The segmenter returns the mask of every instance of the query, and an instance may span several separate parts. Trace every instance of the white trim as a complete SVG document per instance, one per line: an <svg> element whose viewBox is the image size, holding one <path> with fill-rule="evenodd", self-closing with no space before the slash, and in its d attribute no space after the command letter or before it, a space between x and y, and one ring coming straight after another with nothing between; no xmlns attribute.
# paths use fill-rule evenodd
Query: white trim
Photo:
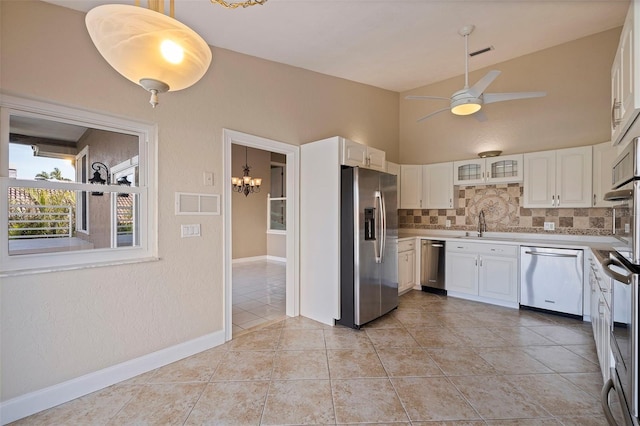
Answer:
<svg viewBox="0 0 640 426"><path fill-rule="evenodd" d="M286 248L287 257L286 268L286 316L299 316L300 296L299 239L299 226L300 222L299 211L299 183L300 147L228 129L223 129L224 168L223 179L224 204L223 202L224 228L223 241L225 258L223 266L225 299L225 338L229 341L232 337L232 302L231 287L232 272L231 211L231 156L232 144L236 144L283 154L286 154L286 182L288 202L286 208L287 221Z"/></svg>
<svg viewBox="0 0 640 426"><path fill-rule="evenodd" d="M3 425L55 406L69 401L158 368L220 345L225 342L224 332L222 330L167 348L94 372L39 390L4 401L0 405L0 421Z"/></svg>
<svg viewBox="0 0 640 426"><path fill-rule="evenodd" d="M269 255L266 256L267 260L267 261L274 262L285 263L287 262L287 258L285 257L281 257Z"/></svg>
<svg viewBox="0 0 640 426"><path fill-rule="evenodd" d="M283 230L267 230L266 232L267 234L278 235L286 235L287 232Z"/></svg>

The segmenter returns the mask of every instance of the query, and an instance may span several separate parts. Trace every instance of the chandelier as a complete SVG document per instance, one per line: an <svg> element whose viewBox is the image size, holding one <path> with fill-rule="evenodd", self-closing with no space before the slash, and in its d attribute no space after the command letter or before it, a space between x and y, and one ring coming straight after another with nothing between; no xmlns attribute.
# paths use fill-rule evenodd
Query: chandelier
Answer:
<svg viewBox="0 0 640 426"><path fill-rule="evenodd" d="M256 193L260 192L260 187L262 182L262 178L252 178L250 175L250 170L251 168L248 164L247 157L248 159L248 147L245 147L245 164L243 167L243 177L240 178L236 177L232 177L231 181L232 183L232 189L234 192L243 193L247 196L251 193Z"/></svg>
<svg viewBox="0 0 640 426"><path fill-rule="evenodd" d="M228 9L234 9L240 7L244 8L255 5L263 5L268 0L258 0L236 1L232 0L228 2L224 0L211 0L211 2L219 4Z"/></svg>
<svg viewBox="0 0 640 426"><path fill-rule="evenodd" d="M148 0L149 8L138 7L139 0L135 0L137 5L109 4L95 7L87 13L85 20L86 26L91 39L99 52L110 65L123 76L151 93L150 103L154 108L158 103L158 94L170 91L177 91L190 87L201 79L209 68L212 59L211 48L195 31L173 18L174 14L174 0L170 0L170 16L164 15L164 0Z"/></svg>

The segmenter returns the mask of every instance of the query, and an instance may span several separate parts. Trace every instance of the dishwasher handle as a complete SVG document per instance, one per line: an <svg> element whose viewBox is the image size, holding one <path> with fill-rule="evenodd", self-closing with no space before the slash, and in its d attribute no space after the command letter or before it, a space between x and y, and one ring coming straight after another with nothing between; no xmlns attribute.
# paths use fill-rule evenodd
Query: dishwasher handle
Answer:
<svg viewBox="0 0 640 426"><path fill-rule="evenodd" d="M576 254L569 254L553 253L541 252L525 251L525 254L539 256L555 257L572 258L576 258L579 256Z"/></svg>

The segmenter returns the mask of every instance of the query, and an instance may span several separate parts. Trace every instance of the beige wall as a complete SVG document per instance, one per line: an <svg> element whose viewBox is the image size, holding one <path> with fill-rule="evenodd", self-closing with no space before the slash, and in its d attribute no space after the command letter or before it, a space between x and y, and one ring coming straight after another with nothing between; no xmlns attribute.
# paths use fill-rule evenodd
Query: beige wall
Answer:
<svg viewBox="0 0 640 426"><path fill-rule="evenodd" d="M430 95L447 97L464 86L464 75L458 77L403 93L400 99L400 162L406 164L425 164L475 158L478 152L489 150L503 150L503 155L596 144L610 140L609 122L610 94L610 71L621 29L617 28L482 69L471 73L469 78L470 86L492 68L503 72L489 87L487 92L547 91L547 97L490 104L483 108L488 120L482 123L471 117L458 117L446 111L417 124L417 119L433 111L448 106L448 101L432 100L404 100L405 95ZM473 70L473 58L469 65Z"/></svg>
<svg viewBox="0 0 640 426"><path fill-rule="evenodd" d="M267 196L270 186L270 169L271 153L263 150L248 148L248 163L251 168L250 173L252 177L262 178L261 192L246 195L236 192L232 193L232 259L246 258L267 255ZM245 147L232 144L232 175L238 177L242 176L245 163Z"/></svg>
<svg viewBox="0 0 640 426"><path fill-rule="evenodd" d="M158 262L19 276L1 279L1 397L2 401L223 329L223 216L175 216L174 211L175 191L224 193L229 183L222 182L223 168L222 128L228 128L296 145L338 134L386 151L390 161L398 161L398 94L213 47L213 64L203 79L192 88L160 96L160 105L153 110L148 103L148 93L119 75L99 55L89 39L84 23L84 14L37 1L0 1L0 86L4 92L157 123L158 129ZM201 238L180 239L180 224L201 223ZM203 185L203 171L214 171L214 187Z"/></svg>

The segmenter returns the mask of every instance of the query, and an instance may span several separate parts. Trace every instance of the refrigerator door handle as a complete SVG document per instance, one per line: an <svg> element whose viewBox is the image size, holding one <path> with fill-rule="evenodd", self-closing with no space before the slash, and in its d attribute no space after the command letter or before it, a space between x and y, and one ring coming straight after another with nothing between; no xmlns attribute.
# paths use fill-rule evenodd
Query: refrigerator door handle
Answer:
<svg viewBox="0 0 640 426"><path fill-rule="evenodd" d="M378 203L378 209L376 209L379 215L378 222L380 225L379 242L376 243L376 254L375 252L376 260L375 258L376 263L382 263L385 244L386 242L386 237L385 233L386 229L386 224L385 220L386 216L384 201L383 197L380 191L375 191L375 197Z"/></svg>

